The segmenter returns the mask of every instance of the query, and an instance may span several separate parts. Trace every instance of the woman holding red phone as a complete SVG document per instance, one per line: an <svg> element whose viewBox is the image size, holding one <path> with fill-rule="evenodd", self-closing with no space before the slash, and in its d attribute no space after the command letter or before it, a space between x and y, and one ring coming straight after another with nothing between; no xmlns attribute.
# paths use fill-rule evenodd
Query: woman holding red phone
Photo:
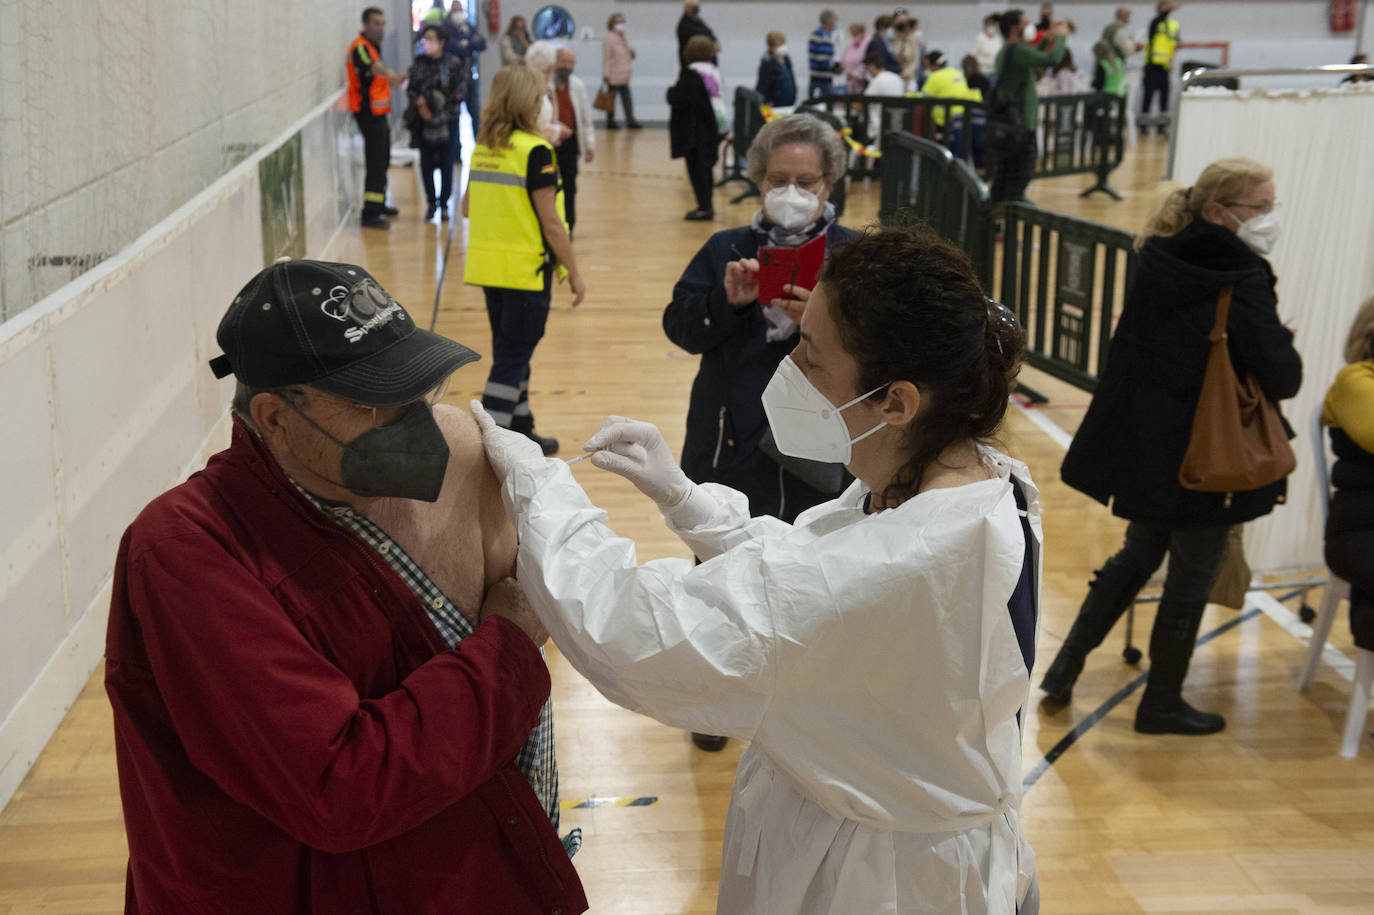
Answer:
<svg viewBox="0 0 1374 915"><path fill-rule="evenodd" d="M760 398L782 359L797 345L802 309L811 292L808 286L787 284L791 297L759 301L760 248L798 248L823 236L827 251L858 234L838 224L829 196L834 183L844 178L847 161L845 146L831 127L812 115L800 113L780 118L762 127L747 153L749 176L764 193L763 205L749 225L714 233L694 256L675 286L662 320L666 334L677 346L702 358L692 389L680 465L692 481L723 483L747 495L751 516L772 515L790 523L803 510L833 498L852 480L841 465L798 460L777 453ZM694 734L702 749L721 749L726 739Z"/></svg>

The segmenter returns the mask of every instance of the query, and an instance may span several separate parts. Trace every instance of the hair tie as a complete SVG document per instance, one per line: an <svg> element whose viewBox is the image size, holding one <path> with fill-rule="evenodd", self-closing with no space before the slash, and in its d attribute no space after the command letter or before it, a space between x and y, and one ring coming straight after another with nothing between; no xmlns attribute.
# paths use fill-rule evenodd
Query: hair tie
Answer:
<svg viewBox="0 0 1374 915"><path fill-rule="evenodd" d="M1013 312L1002 303L989 297L985 297L987 308L985 319L987 329L991 331L1000 354L1006 356L1001 340L1001 334L997 332L1003 328L1014 333L1018 327L1018 322Z"/></svg>

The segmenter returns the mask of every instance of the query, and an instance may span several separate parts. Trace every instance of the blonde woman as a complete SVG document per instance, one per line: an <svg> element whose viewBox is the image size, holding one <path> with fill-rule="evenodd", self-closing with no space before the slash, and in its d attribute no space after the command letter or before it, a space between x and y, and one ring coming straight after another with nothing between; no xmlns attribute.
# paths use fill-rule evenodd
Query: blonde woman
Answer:
<svg viewBox="0 0 1374 915"><path fill-rule="evenodd" d="M1278 205L1272 170L1248 158L1226 158L1207 165L1192 187L1167 186L1139 239L1140 259L1097 391L1061 468L1064 482L1106 504L1129 522L1123 547L1098 570L1072 628L1041 684L1052 701L1067 702L1088 653L1099 645L1168 553L1169 570L1150 640L1150 677L1136 714L1135 729L1141 733L1208 734L1224 729L1224 717L1193 709L1180 695L1203 610L1223 555L1229 527L1267 514L1285 497L1286 480L1244 493L1204 493L1184 489L1177 480L1200 393L1219 292L1233 288L1227 327L1230 355L1238 374L1251 373L1272 403L1294 396L1301 384L1302 361L1277 313L1274 274L1265 258L1278 234Z"/></svg>
<svg viewBox="0 0 1374 915"><path fill-rule="evenodd" d="M1326 396L1322 420L1330 429L1332 448L1336 458L1330 478L1334 489L1325 534L1325 557L1330 570L1350 583L1351 630L1357 647L1374 651L1374 563L1369 562L1374 553L1374 294L1366 298L1352 325L1344 351L1348 364L1340 371Z"/></svg>
<svg viewBox="0 0 1374 915"><path fill-rule="evenodd" d="M528 400L530 360L544 330L550 306L553 273L566 272L576 308L586 292L563 220L563 204L552 146L540 135L537 121L545 86L545 75L529 66L504 67L493 77L491 93L485 104L471 164L469 187L461 211L470 220L464 282L483 287L492 334L492 362L483 395L483 405L499 424L523 434L538 443L546 455L557 452L558 440L537 435Z"/></svg>

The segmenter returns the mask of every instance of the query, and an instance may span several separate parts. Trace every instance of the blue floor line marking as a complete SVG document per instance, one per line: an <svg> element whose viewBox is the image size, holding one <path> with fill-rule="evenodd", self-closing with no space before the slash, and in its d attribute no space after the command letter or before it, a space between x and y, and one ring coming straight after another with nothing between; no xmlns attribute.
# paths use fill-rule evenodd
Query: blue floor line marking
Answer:
<svg viewBox="0 0 1374 915"><path fill-rule="evenodd" d="M1148 677L1147 673L1140 675L1116 693L1081 721L1047 752L1040 762L1022 779L1023 797L1065 752L1087 732L1127 698L1145 684ZM1201 646L1262 613L1256 608L1248 611L1198 638L1195 645Z"/></svg>

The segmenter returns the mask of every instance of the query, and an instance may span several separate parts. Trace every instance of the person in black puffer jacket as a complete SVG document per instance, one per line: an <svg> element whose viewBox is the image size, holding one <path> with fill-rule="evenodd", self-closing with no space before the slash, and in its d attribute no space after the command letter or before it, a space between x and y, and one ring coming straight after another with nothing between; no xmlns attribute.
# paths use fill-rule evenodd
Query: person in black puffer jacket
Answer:
<svg viewBox="0 0 1374 915"><path fill-rule="evenodd" d="M1330 427L1330 437L1335 460L1330 480L1333 489L1325 532L1325 559L1330 570L1350 583L1350 624L1356 646L1374 652L1374 528L1374 294L1366 299L1353 321L1344 352L1348 364L1339 372L1324 401L1323 422Z"/></svg>
<svg viewBox="0 0 1374 915"><path fill-rule="evenodd" d="M801 511L836 497L853 479L842 466L781 457L771 445L771 436L760 398L780 363L798 344L801 312L810 290L796 287L792 299L758 302L757 254L761 246L797 247L824 234L828 251L859 234L838 224L829 196L834 183L843 179L847 165L846 150L833 128L814 116L801 113L782 117L762 127L747 153L749 176L764 194L764 204L750 225L715 233L694 256L675 286L662 320L665 333L677 346L702 358L691 392L681 467L692 481L723 483L747 495L751 516L772 515L791 523ZM721 749L726 739L695 734L702 749Z"/></svg>
<svg viewBox="0 0 1374 915"><path fill-rule="evenodd" d="M1136 714L1135 729L1143 733L1207 734L1223 729L1224 718L1193 709L1180 694L1209 592L1224 553L1229 527L1267 514L1286 497L1286 480L1247 492L1209 493L1185 490L1177 480L1200 394L1219 292L1228 285L1234 289L1227 323L1228 349L1238 375L1252 374L1272 403L1294 396L1302 381L1301 359L1278 316L1274 274L1265 258L1277 234L1273 173L1268 167L1247 158L1227 158L1208 165L1191 188L1176 187L1162 197L1146 225L1136 274L1113 338L1108 359L1091 404L1062 464L1061 476L1067 484L1099 500L1130 521L1123 548L1098 570L1071 630L1041 685L1053 701L1066 702L1089 652L1100 644L1168 553L1169 569L1150 641L1150 677Z"/></svg>

